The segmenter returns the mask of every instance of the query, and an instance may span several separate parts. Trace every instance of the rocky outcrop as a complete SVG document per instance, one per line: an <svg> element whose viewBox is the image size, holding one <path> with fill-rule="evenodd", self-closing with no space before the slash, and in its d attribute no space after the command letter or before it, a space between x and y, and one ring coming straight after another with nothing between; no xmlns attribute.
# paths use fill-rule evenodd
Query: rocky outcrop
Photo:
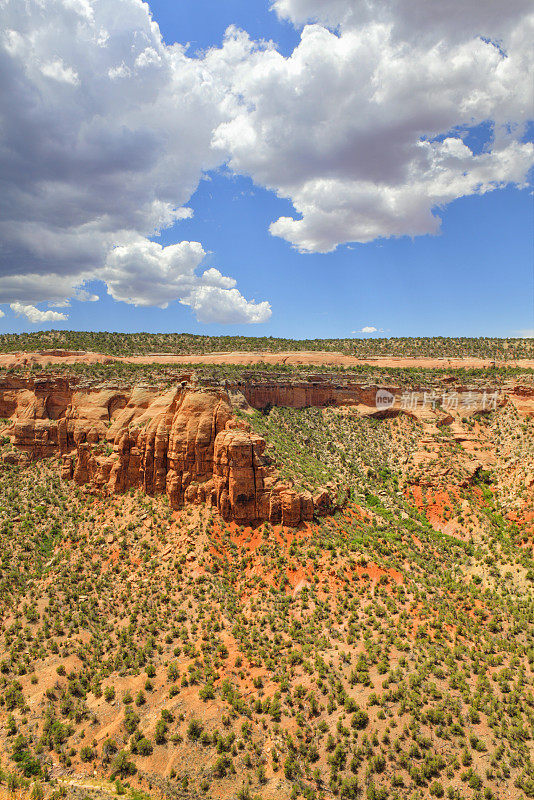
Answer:
<svg viewBox="0 0 534 800"><path fill-rule="evenodd" d="M310 493L298 493L290 484L281 482L265 453L265 439L251 431L249 424L233 419L230 397L226 389L219 387L198 388L185 382L164 392L148 385L126 390L116 387L84 387L65 381L28 382L24 385L0 387L0 400L14 421L10 431L13 442L28 458L35 459L57 454L61 455L61 476L102 494L122 493L139 487L151 495L166 494L173 510L187 503L207 503L216 507L224 519L244 523L268 520L293 526L313 518L314 513L327 513L331 508L327 491L319 494L317 508Z"/></svg>
<svg viewBox="0 0 534 800"><path fill-rule="evenodd" d="M13 427L6 432L11 433L15 445L34 459L49 456L58 450L61 454L67 452L80 443L86 441L94 443L105 438L111 421L121 408L126 405L129 393L116 387L80 388L75 382L60 378L52 379L5 379L0 385L0 416L13 419Z"/></svg>
<svg viewBox="0 0 534 800"><path fill-rule="evenodd" d="M264 380L256 382L252 381L240 385L239 388L251 407L258 409L263 409L280 406L296 408L337 406L346 405L374 405L377 387L365 386L353 383L346 383L340 384L316 375L308 380L303 381L291 380Z"/></svg>
<svg viewBox="0 0 534 800"><path fill-rule="evenodd" d="M528 417L534 417L534 387L519 386L515 386L510 396L510 400L516 407L519 413Z"/></svg>
<svg viewBox="0 0 534 800"><path fill-rule="evenodd" d="M279 482L275 473L264 453L266 444L264 438L251 431L250 426L243 422L232 420L226 424L225 430L217 435L215 442L214 461L214 484L216 503L222 518L243 521L251 519L266 519L273 523L281 523L288 526L295 526L304 521L310 521L314 514L314 505L311 495L306 492L297 492L289 484Z"/></svg>
<svg viewBox="0 0 534 800"><path fill-rule="evenodd" d="M207 502L216 507L224 519L244 523L267 520L294 526L313 517L314 510L312 496L302 496L285 484L280 484L275 472L264 455L265 440L251 431L249 426L231 418L231 408L226 395L222 392L183 390L175 395L167 407L149 416L155 409L150 406L143 418L116 432L113 453L104 455L95 452L87 442L79 443L75 456L64 456L62 474L81 485L90 484L94 489L116 494L139 486L150 494L166 493L172 508L178 509L188 502L198 503ZM149 419L144 430L140 425ZM156 409L162 404L155 401Z"/></svg>
<svg viewBox="0 0 534 800"><path fill-rule="evenodd" d="M147 384L129 388L107 384L93 386L62 378L6 378L0 385L0 414L13 420L7 431L16 447L30 460L60 454L62 477L107 495L140 488L151 495L166 494L174 510L189 502L206 502L216 507L223 518L243 523L264 520L294 526L317 515L327 515L335 508L335 487L327 487L314 494L296 491L290 483L282 481L265 454L266 441L245 423L233 417L232 407L267 409L270 405L307 406L349 405L360 415L379 417L388 414L408 413L424 423L428 415L436 425L452 425L453 415L425 403L426 393L419 388L410 394L418 401L403 409L401 389L390 386L386 393L395 401L390 409L376 408L377 386L340 383L314 375L306 381L260 379L243 382L198 386L188 373L167 391ZM482 396L462 387L457 389L457 404L464 415L465 400L474 397L472 413L483 410ZM530 407L533 393L516 386L509 400Z"/></svg>
<svg viewBox="0 0 534 800"><path fill-rule="evenodd" d="M196 391L180 388L159 395L145 389L134 389L129 400L106 431L104 437L91 441L92 428L83 441L76 442L76 453L64 456L63 472L67 477L71 472L74 481L81 485L91 483L95 488L114 493L124 492L131 488L141 487L149 494L167 493L172 507L179 508L187 498L196 498L207 494L195 488L213 479L213 452L217 433L223 430L232 413L224 393L215 391Z"/></svg>

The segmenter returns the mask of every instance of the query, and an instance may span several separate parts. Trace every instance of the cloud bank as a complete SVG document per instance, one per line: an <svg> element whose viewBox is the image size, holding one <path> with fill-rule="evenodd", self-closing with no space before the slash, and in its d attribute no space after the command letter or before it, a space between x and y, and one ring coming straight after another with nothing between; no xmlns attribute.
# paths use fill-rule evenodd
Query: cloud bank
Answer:
<svg viewBox="0 0 534 800"><path fill-rule="evenodd" d="M272 221L269 231L303 252L329 252L345 242L369 242L381 237L432 234L439 232L439 209L457 198L487 192L509 184L523 186L534 155L533 145L523 139L531 102L533 14L524 0L487 0L274 0L273 11L302 29L300 43L288 58L281 55L273 44L252 42L246 33L230 27L222 45L194 58L179 44L166 46L146 4L137 0L6 0L0 4L1 29L0 162L4 188L0 198L0 301L35 322L67 317L59 312L40 311L35 304L68 305L69 299L94 300L82 287L86 281L101 279L115 300L140 306L166 306L176 300L191 308L201 322L266 322L272 313L268 302L244 298L233 279L205 266L206 253L201 243L184 241L164 247L152 240L160 231L193 214L187 205L203 174L224 165L291 201L296 213ZM472 145L472 135L483 123L489 134L481 147Z"/></svg>
<svg viewBox="0 0 534 800"><path fill-rule="evenodd" d="M214 129L227 115L225 69L231 69L232 53L214 53L198 59L188 57L182 46L165 46L147 5L137 0L8 0L1 4L0 67L2 76L0 152L0 167L5 187L0 198L0 302L13 302L23 315L21 303L65 303L69 298L86 299L78 288L91 279L103 280L113 298L138 305L165 305L177 299L194 309L201 320L263 322L271 315L269 303L245 300L231 278L215 277L211 271L194 274L206 254L199 242L183 242L163 249L148 238L192 213L186 206L204 171L217 166L221 159L210 147ZM42 321L67 318L44 311ZM38 321L34 312L27 318Z"/></svg>
<svg viewBox="0 0 534 800"><path fill-rule="evenodd" d="M287 59L272 49L257 54L253 43L234 74L232 89L241 100L231 119L218 125L213 145L228 154L230 167L292 201L297 216L275 219L269 230L303 252L328 252L345 242L369 242L381 237L438 233L440 222L437 210L459 197L486 192L510 183L522 186L534 156L533 144L522 142L528 115L532 108L532 41L534 18L526 2L496 3L418 0L379 2L369 0L278 0L273 4L278 13L296 23L305 23L299 45ZM468 134L485 122L491 133L481 152L469 145Z"/></svg>

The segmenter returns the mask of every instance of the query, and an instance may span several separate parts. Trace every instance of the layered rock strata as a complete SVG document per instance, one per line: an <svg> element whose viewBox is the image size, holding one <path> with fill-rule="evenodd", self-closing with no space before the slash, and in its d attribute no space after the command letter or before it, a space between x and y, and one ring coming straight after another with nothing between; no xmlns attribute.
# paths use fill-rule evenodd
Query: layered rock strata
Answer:
<svg viewBox="0 0 534 800"><path fill-rule="evenodd" d="M133 488L143 488L149 495L166 494L173 509L181 508L185 502L206 503L216 507L224 519L244 523L267 520L292 526L329 512L333 508L328 492L323 490L314 498L308 493L299 493L288 483L281 482L265 453L266 440L251 431L249 424L232 418L232 409L228 392L220 388L195 388L183 381L179 387L163 392L149 386L126 390L115 387L83 388L64 380L6 383L0 387L0 407L4 417L11 416L14 424L8 430L15 445L32 460L60 453L62 477L105 494L123 493Z"/></svg>
<svg viewBox="0 0 534 800"><path fill-rule="evenodd" d="M439 395L415 388L403 409L404 393L399 387L389 387L386 393L396 402L388 408L377 407L377 386L342 382L323 376L311 376L306 380L275 380L264 378L242 382L198 385L191 373L181 375L172 389L164 391L154 386L123 387L109 384L88 385L74 379L9 377L0 382L0 417L11 419L12 427L5 429L24 459L34 459L61 454L63 477L102 493L121 493L139 487L151 495L166 494L175 510L188 502L209 502L226 519L242 523L265 520L293 526L333 510L332 492L325 488L312 497L309 493L296 491L290 483L282 482L265 454L265 440L233 416L232 408L267 410L271 406L305 407L352 406L356 414L380 418L405 413L426 424L451 426L456 416L484 410L483 393L470 391L467 387L455 387L457 410L442 410ZM517 386L505 397L499 396L498 405L510 401L526 414L532 414L533 389ZM469 413L465 400L474 400ZM426 400L432 395L435 407ZM443 398L450 396L447 386Z"/></svg>

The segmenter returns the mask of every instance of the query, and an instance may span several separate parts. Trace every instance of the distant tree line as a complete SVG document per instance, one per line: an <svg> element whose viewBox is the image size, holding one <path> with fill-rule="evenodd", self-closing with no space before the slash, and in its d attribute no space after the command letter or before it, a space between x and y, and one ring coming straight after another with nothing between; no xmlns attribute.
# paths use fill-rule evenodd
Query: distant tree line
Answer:
<svg viewBox="0 0 534 800"><path fill-rule="evenodd" d="M534 339L523 338L467 337L392 337L388 338L294 339L276 337L218 336L209 336L184 333L134 333L67 331L52 330L17 334L0 334L0 352L32 351L57 349L94 351L110 355L144 355L152 353L191 354L238 351L261 351L270 352L297 351L336 351L364 358L382 356L408 357L413 356L443 358L472 357L491 359L502 361L534 357Z"/></svg>

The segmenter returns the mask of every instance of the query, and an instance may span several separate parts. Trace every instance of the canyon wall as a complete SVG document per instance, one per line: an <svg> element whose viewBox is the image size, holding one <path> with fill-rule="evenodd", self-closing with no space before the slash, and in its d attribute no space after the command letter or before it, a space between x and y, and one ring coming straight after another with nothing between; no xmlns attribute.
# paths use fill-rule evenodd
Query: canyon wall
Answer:
<svg viewBox="0 0 534 800"><path fill-rule="evenodd" d="M172 508L177 509L187 502L206 502L217 508L223 519L244 523L268 520L294 526L330 511L333 504L326 488L315 495L295 491L290 483L281 481L265 453L265 439L251 431L249 424L234 418L229 395L225 388L192 386L185 381L166 391L148 385L127 389L111 386L87 387L62 379L29 381L7 380L0 383L0 414L13 420L7 431L17 449L31 460L59 454L62 460L61 476L103 494L123 493L132 488L143 488L149 495L166 494Z"/></svg>
<svg viewBox="0 0 534 800"><path fill-rule="evenodd" d="M271 380L253 381L242 382L237 385L251 407L261 410L279 406L296 408L353 405L363 405L374 406L377 387L372 385L368 386L349 382L336 382L317 376L308 380L292 381ZM393 393L400 391L397 387L393 387Z"/></svg>
<svg viewBox="0 0 534 800"><path fill-rule="evenodd" d="M464 415L465 400L475 398L473 410L484 410L485 394L475 394L466 387L456 387L457 407L451 413L439 408L439 396L435 408L423 401L427 394L419 387L410 394L417 397L417 403L402 409L403 389L389 386L386 392L396 399L393 407L377 408L377 387L317 376L302 380L262 378L246 381L198 384L189 372L169 389L147 385L127 387L106 383L95 386L74 378L6 378L0 382L0 415L11 423L3 432L27 460L60 455L62 476L103 494L120 493L140 487L150 495L166 494L173 510L189 502L206 502L216 507L223 518L243 523L267 520L292 526L334 509L331 486L314 494L295 491L290 481L283 482L265 453L266 441L244 421L234 416L233 408L268 410L272 406L306 407L353 406L356 413L380 418L406 412L424 424L451 425L457 414ZM533 389L516 386L498 399L498 405L511 400L524 414L534 415ZM10 453L8 458L16 461L16 454Z"/></svg>

